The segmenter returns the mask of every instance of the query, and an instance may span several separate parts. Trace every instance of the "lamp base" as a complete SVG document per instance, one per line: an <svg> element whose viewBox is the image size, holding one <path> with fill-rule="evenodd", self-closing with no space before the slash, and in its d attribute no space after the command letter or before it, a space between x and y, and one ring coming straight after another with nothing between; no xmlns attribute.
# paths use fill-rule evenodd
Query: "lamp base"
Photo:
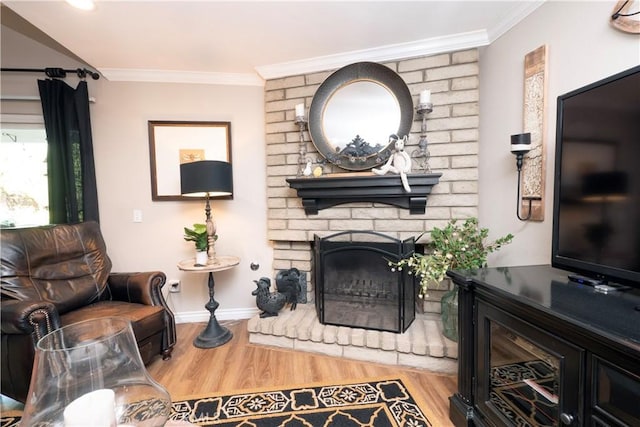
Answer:
<svg viewBox="0 0 640 427"><path fill-rule="evenodd" d="M213 272L209 271L208 286L210 298L209 302L204 306L210 313L209 321L205 329L194 340L193 345L199 348L212 348L220 346L230 341L233 335L228 329L219 324L215 315L215 312L219 305L219 304L214 298L214 285L215 287Z"/></svg>
<svg viewBox="0 0 640 427"><path fill-rule="evenodd" d="M202 348L214 348L225 344L233 338L232 332L215 321L214 323L210 322L207 327L199 336L194 339L193 344L195 347Z"/></svg>

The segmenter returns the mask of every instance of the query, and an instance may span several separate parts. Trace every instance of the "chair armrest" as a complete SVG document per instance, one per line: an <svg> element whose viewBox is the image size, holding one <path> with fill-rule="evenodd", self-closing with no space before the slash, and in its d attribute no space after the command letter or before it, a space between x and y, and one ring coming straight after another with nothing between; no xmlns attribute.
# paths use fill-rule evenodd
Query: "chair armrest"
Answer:
<svg viewBox="0 0 640 427"><path fill-rule="evenodd" d="M165 305L161 290L166 281L166 276L163 272L157 271L151 272L119 273L111 273L107 282L114 300L150 305Z"/></svg>
<svg viewBox="0 0 640 427"><path fill-rule="evenodd" d="M174 315L168 306L162 292L162 288L166 282L166 276L163 272L157 271L151 272L123 273L111 273L107 282L113 300L123 301L163 307L166 327L162 339L162 349L163 359L171 358L171 352L176 342L176 332Z"/></svg>
<svg viewBox="0 0 640 427"><path fill-rule="evenodd" d="M51 303L43 301L24 301L18 300L6 299L1 301L0 307L1 331L4 334L20 334L33 335L34 339L34 343L45 335L59 328L61 324L59 315L55 306Z"/></svg>

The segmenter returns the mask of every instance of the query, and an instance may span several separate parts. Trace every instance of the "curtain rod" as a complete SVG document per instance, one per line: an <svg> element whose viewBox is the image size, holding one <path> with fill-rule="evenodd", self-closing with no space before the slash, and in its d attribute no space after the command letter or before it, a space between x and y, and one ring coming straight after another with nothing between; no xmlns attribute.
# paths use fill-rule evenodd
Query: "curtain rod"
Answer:
<svg viewBox="0 0 640 427"><path fill-rule="evenodd" d="M89 74L94 80L98 80L100 76L98 73L85 68L69 69L58 68L52 67L41 69L15 68L1 68L0 71L3 72L44 72L48 77L53 78L65 78L67 73L76 73L79 78L86 78Z"/></svg>

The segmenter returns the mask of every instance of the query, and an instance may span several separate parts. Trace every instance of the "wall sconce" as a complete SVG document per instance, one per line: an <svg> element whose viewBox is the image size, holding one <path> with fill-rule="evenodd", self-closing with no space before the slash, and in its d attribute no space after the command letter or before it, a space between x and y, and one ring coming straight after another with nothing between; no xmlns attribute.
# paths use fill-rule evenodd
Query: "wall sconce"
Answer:
<svg viewBox="0 0 640 427"><path fill-rule="evenodd" d="M233 181L231 164L223 161L206 160L180 164L181 194L185 196L198 197L206 197L206 206L205 206L207 234L208 238L208 259L210 264L215 262L215 244L216 226L211 214L210 201L210 197L225 196L229 196L233 195Z"/></svg>
<svg viewBox="0 0 640 427"><path fill-rule="evenodd" d="M511 151L516 157L516 163L518 176L517 181L517 206L516 210L517 218L522 221L526 221L530 219L532 214L532 200L540 200L540 197L534 196L525 196L521 198L521 172L523 164L524 155L531 150L531 133L524 133L522 134L511 135ZM522 217L520 212L521 200L528 200L528 213L526 217Z"/></svg>
<svg viewBox="0 0 640 427"><path fill-rule="evenodd" d="M418 143L418 148L413 151L411 157L421 159L417 165L420 170L425 173L430 173L431 171L429 163L430 154L428 150L427 132L426 115L432 112L433 108L433 105L431 101L431 94L429 90L423 90L420 94L419 103L415 110L422 117L422 121L420 139Z"/></svg>
<svg viewBox="0 0 640 427"><path fill-rule="evenodd" d="M299 153L297 175L298 177L302 175L307 165L308 161L306 157L307 156L306 143L304 139L304 131L307 124L307 120L305 116L305 108L303 103L295 105L295 124L297 124L299 128L300 141L299 144Z"/></svg>

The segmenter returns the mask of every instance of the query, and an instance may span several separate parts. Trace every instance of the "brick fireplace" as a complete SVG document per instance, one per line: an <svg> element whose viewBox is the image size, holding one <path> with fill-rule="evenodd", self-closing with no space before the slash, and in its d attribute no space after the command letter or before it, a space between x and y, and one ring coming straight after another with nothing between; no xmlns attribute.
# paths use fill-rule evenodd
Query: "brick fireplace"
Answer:
<svg viewBox="0 0 640 427"><path fill-rule="evenodd" d="M307 304L299 304L296 311L285 310L276 317L261 320L257 315L248 324L250 342L357 359L424 368L436 371L452 373L456 370L457 344L442 337L440 317L440 299L445 290L431 290L418 309L415 320L404 334L320 324L314 308L315 294L312 256L314 236L324 237L344 231L375 231L399 240L415 237L437 226L443 228L450 219L478 216L478 166L479 82L478 49L467 50L383 63L398 73L408 86L415 105L423 89L431 90L434 109L427 117L429 161L433 174L440 174L437 183L430 188L425 208L409 198L407 206L388 204L383 200L369 199L334 205L333 200L311 197L303 201L288 180L296 179L300 141L299 127L294 123L295 105L303 102L308 109L316 89L334 70L269 80L265 84L268 220L268 237L274 248L273 270L275 275L277 271L296 268L307 276ZM417 148L421 127L421 118L415 115L406 150L409 154ZM362 173L348 172L326 163L321 179L330 179ZM305 131L307 157L317 160L322 158Z"/></svg>
<svg viewBox="0 0 640 427"><path fill-rule="evenodd" d="M382 63L398 73L406 83L416 103L422 90L431 89L434 108L427 118L430 165L433 172L442 174L437 184L431 190L424 212L416 214L409 209L376 202L359 202L342 204L324 209L309 215L295 189L290 187L287 179L296 178L300 140L299 130L294 121L294 106L302 102L308 107L317 88L335 70L270 80L265 84L267 161L268 236L274 247L273 272L294 267L307 274L308 301L314 301L314 289L312 269L312 243L316 235L323 237L342 231L376 231L400 240L416 236L436 226L443 226L451 219L478 215L477 208L479 79L478 50L472 49L398 61ZM416 113L406 149L410 153L416 149L420 131L421 119ZM441 290L432 290L423 305L425 311L439 312ZM323 178L329 178L334 174L350 174L328 163L324 168ZM308 157L322 159L305 131L305 138Z"/></svg>

